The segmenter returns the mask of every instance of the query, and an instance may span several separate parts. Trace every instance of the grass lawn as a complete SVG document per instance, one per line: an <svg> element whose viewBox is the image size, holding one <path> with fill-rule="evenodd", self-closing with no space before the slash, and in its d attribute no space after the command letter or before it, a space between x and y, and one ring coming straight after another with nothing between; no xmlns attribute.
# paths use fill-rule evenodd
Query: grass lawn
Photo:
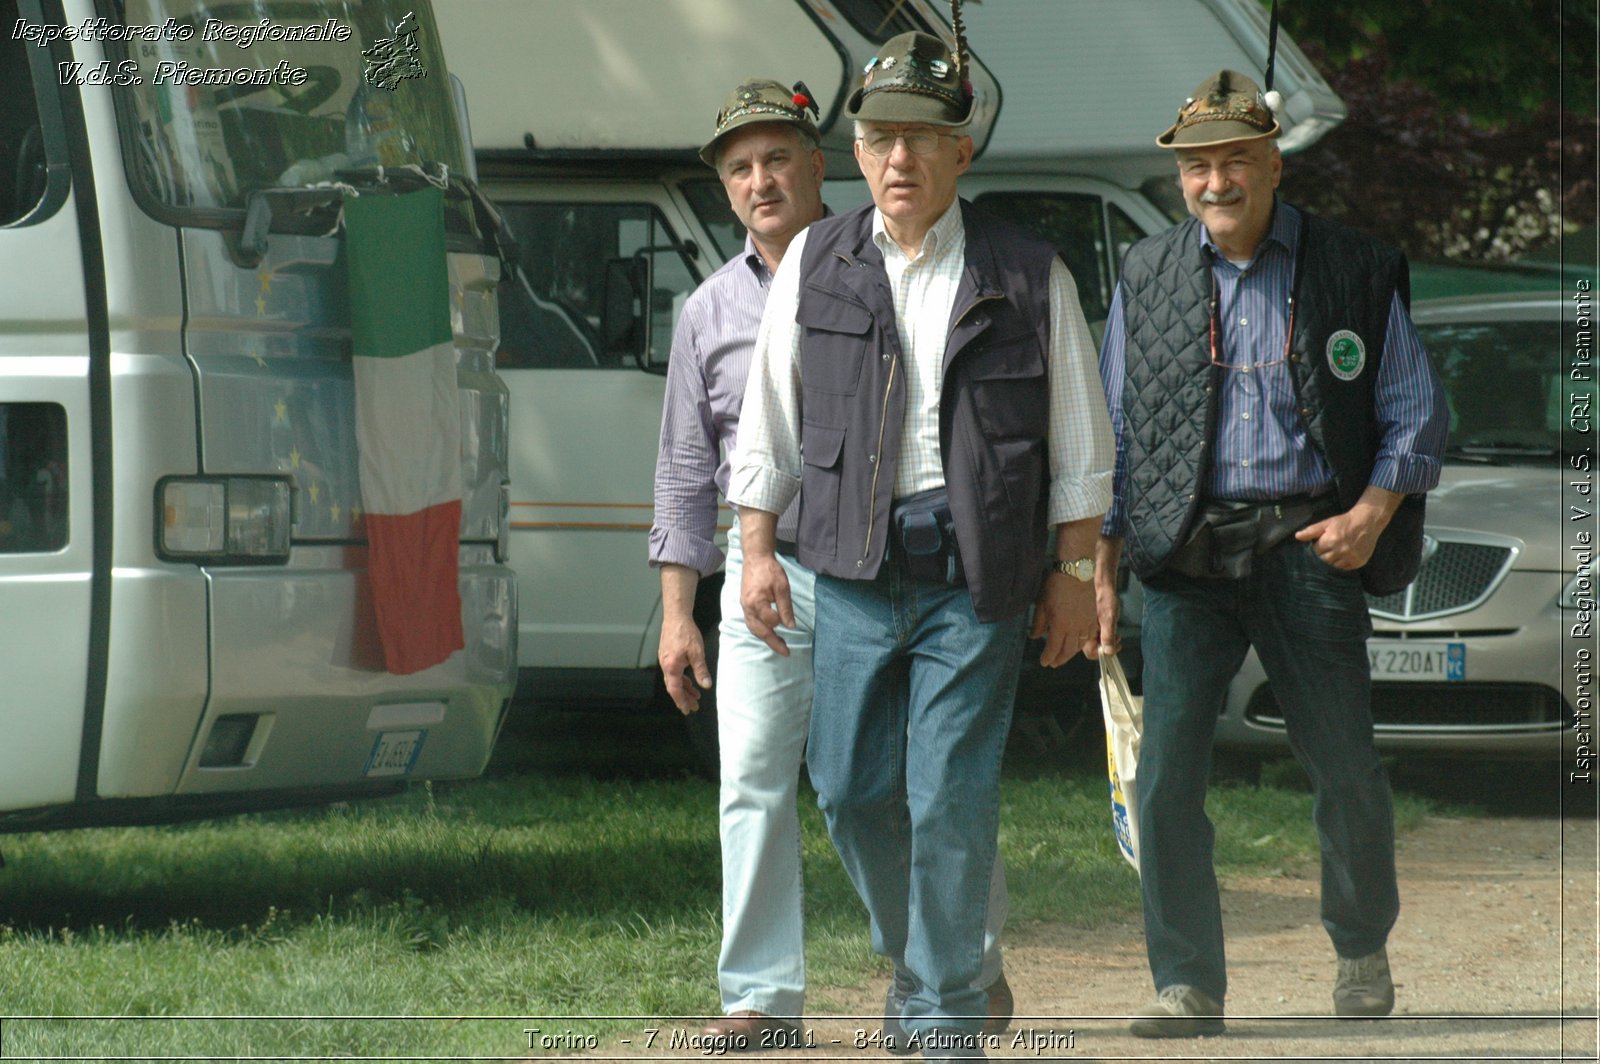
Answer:
<svg viewBox="0 0 1600 1064"><path fill-rule="evenodd" d="M415 789L393 800L170 827L94 830L0 837L0 1017L0 1037L5 1059L163 1056L515 1056L528 1051L528 1026L558 1037L557 1051L640 1024L606 1017L711 1016L720 1012L715 981L720 900L716 786L692 773L672 720L626 717L604 729L546 718L506 736L487 779ZM1114 849L1098 734L1070 756L1019 753L1007 763L1001 841L1010 880L1012 935L1041 920L1084 926L1138 909L1137 879ZM859 986L882 982L887 968L870 952L863 912L839 866L808 790L801 801L807 880L808 965L814 985ZM1309 795L1292 786L1213 789L1221 873L1315 860ZM1402 832L1428 811L1424 801L1399 799ZM838 1011L835 1003L813 993L811 1012Z"/></svg>

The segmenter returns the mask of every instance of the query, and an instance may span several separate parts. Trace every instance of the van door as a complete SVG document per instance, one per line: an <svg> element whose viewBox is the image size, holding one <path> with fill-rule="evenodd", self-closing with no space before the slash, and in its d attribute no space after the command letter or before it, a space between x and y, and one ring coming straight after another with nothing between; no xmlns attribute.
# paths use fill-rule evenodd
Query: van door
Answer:
<svg viewBox="0 0 1600 1064"><path fill-rule="evenodd" d="M48 51L5 36L0 47L0 205L0 263L7 265L0 289L0 686L0 808L17 809L70 801L75 797L89 683L95 518L92 493L89 298L76 198L68 176L67 137ZM15 26L19 17L18 0L0 0L0 25Z"/></svg>
<svg viewBox="0 0 1600 1064"><path fill-rule="evenodd" d="M640 339L647 345L646 364L665 367L678 310L702 276L683 248L684 220L658 186L599 186L590 181L580 196L572 185L553 181L540 190L552 199L527 200L531 185L489 187L520 249L520 267L501 287L502 336L496 366L510 391L511 562L525 590L520 607L519 657L522 668L636 669L652 660L659 589L645 567L647 537L653 518L653 476L666 378L639 368ZM651 292L648 338L603 336L608 264L648 259Z"/></svg>

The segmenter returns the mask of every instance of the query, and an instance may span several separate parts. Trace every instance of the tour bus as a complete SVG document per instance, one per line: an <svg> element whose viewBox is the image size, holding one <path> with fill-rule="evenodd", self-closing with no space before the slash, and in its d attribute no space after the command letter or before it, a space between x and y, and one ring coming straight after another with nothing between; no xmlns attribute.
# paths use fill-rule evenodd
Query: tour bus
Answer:
<svg viewBox="0 0 1600 1064"><path fill-rule="evenodd" d="M392 793L411 780L476 776L484 768L516 683L516 580L505 559L508 394L493 370L498 272L487 205L473 197L463 101L453 90L427 0L0 0L0 749L0 831L163 820ZM438 279L433 351L445 382L436 407L452 432L402 424L398 438L459 480L459 520L442 532L444 566L423 567L461 623L455 646L400 668L373 606L380 582L369 545L365 459L359 455L352 319L382 316L347 277L346 211L412 192L433 189L437 255L421 250L400 265Z"/></svg>
<svg viewBox="0 0 1600 1064"><path fill-rule="evenodd" d="M536 697L628 703L649 700L660 682L655 660L661 620L659 583L645 564L665 372L677 311L698 283L743 248L744 234L715 175L695 156L728 92L748 76L803 80L818 105L829 174L823 198L838 211L867 201L842 105L881 41L911 29L952 37L946 0L588 0L476 0L439 10L447 53L476 101L473 137L485 186L521 246L518 267L504 286L498 365L512 393L511 557L523 590L519 652L524 687ZM963 195L1039 231L1061 249L1098 338L1125 248L1182 213L1173 163L1153 142L1197 79L1221 64L1259 72L1267 58L1267 15L1256 0L1171 0L1155 6L1108 0L966 4L978 104L971 130L979 155L962 182ZM1277 85L1285 96L1286 151L1309 145L1344 118L1343 104L1287 37L1279 40ZM714 648L720 575L700 583L695 618ZM1093 692L1094 672L1081 661L1049 677ZM688 720L704 751L714 744L714 717L704 708ZM1046 684L1038 669L1024 671L1024 695ZM1137 585L1126 613L1137 618Z"/></svg>

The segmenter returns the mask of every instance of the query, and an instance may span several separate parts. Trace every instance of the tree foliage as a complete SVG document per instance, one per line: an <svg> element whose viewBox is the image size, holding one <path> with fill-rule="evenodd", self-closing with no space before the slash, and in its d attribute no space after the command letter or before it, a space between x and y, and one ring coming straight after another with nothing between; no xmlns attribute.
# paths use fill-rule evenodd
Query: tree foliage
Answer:
<svg viewBox="0 0 1600 1064"><path fill-rule="evenodd" d="M1498 0L1494 3L1428 0L1326 4L1285 0L1279 7L1285 28L1346 103L1350 115L1335 131L1285 166L1285 198L1392 240L1416 258L1504 261L1596 220L1595 12L1587 0Z"/></svg>

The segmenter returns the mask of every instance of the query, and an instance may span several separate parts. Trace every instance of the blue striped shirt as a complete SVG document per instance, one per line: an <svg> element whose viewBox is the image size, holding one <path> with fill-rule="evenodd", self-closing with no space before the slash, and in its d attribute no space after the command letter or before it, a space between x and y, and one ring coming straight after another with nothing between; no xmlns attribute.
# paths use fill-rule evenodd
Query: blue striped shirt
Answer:
<svg viewBox="0 0 1600 1064"><path fill-rule="evenodd" d="M648 559L651 565L682 564L708 576L722 566L723 553L715 544L719 495L727 495L730 456L734 447L748 372L772 277L748 235L744 250L713 273L687 299L676 324L668 368L654 490L654 520L648 536ZM796 517L793 508L779 521L778 538L793 541Z"/></svg>
<svg viewBox="0 0 1600 1064"><path fill-rule="evenodd" d="M1203 474L1203 491L1209 499L1262 500L1319 493L1333 485L1332 469L1310 441L1299 412L1286 353L1294 263L1302 226L1300 211L1279 201L1269 231L1249 264L1227 262L1202 225L1198 235L1211 257L1218 302L1218 360L1232 368L1224 370L1210 464ZM1381 439L1369 485L1407 494L1427 491L1437 484L1448 428L1448 413L1443 390L1398 293L1392 301L1375 389L1376 416ZM1113 504L1102 527L1107 536L1122 536L1125 530L1126 443L1121 399L1125 376L1125 327L1120 284L1111 304L1100 360L1117 443Z"/></svg>

